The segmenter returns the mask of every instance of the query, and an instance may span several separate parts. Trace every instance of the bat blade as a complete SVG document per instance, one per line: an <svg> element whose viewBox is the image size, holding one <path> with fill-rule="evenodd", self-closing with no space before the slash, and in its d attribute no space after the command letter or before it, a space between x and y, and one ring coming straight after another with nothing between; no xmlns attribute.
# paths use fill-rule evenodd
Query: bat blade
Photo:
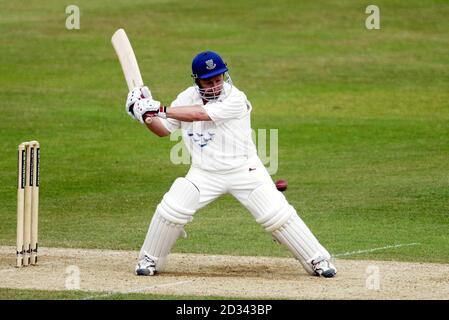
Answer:
<svg viewBox="0 0 449 320"><path fill-rule="evenodd" d="M134 51L126 34L124 29L118 29L113 35L111 39L112 44L115 50L120 62L129 90L131 90L136 87L143 87L143 82L138 64L135 56Z"/></svg>

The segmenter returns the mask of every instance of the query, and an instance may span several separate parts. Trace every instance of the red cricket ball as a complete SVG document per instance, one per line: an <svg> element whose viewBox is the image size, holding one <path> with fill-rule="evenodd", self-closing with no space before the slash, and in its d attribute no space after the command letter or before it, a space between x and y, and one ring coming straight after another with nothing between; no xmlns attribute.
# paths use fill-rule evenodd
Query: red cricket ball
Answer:
<svg viewBox="0 0 449 320"><path fill-rule="evenodd" d="M279 179L281 180L277 180L275 183L277 189L282 192L286 190L287 189L287 185L288 185L286 180Z"/></svg>

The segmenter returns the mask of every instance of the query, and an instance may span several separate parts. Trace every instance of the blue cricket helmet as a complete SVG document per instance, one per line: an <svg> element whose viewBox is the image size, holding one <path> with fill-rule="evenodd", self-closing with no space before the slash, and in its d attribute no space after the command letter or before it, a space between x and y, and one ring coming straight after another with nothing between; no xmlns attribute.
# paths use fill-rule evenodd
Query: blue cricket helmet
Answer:
<svg viewBox="0 0 449 320"><path fill-rule="evenodd" d="M224 73L228 71L228 69L226 65L218 54L212 51L204 51L195 56L192 62L192 77L195 79L207 79Z"/></svg>

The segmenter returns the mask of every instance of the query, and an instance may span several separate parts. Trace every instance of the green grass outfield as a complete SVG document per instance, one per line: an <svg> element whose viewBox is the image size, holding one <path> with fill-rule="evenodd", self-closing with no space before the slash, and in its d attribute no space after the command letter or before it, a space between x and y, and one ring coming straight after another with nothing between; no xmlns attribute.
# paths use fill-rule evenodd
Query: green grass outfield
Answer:
<svg viewBox="0 0 449 320"><path fill-rule="evenodd" d="M103 300L107 299L108 300L197 300L198 296L161 295L137 293L114 293L92 292L73 290L56 291L38 290L24 290L0 288L0 300ZM244 300L248 298L239 298L212 296L202 296L202 300Z"/></svg>
<svg viewBox="0 0 449 320"><path fill-rule="evenodd" d="M287 178L289 185L286 196L322 243L334 254L401 244L420 243L416 245L355 255L347 258L449 263L449 36L449 3L445 1L375 1L381 11L381 30L366 30L366 1L198 1L76 1L81 10L81 29L70 31L65 28L65 8L69 3L57 1L27 1L22 3L0 0L0 245L15 245L16 211L17 144L34 139L41 143L40 246L122 249L138 250L142 243L154 208L176 177L185 175L189 166L170 164L169 151L176 142L156 137L123 112L127 91L121 69L109 39L117 28L124 26L134 47L144 80L149 84L156 98L168 103L182 90L191 84L190 71L191 58L198 52L207 48L221 53L229 65L234 83L247 94L253 105L252 128L279 129L279 169L274 178ZM225 196L197 213L192 223L187 226L188 238L179 240L173 251L217 254L290 256L288 251L273 243L271 239L235 199Z"/></svg>

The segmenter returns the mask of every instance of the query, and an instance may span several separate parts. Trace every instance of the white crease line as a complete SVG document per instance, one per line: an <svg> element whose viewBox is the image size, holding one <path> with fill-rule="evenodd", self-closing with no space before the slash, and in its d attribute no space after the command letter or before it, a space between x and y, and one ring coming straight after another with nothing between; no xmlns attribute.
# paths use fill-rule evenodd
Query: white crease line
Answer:
<svg viewBox="0 0 449 320"><path fill-rule="evenodd" d="M37 267L42 266L53 264L52 262L45 262L43 263L39 263L35 265L23 266L17 268L17 267L5 269L0 269L0 273L5 272L17 272L21 270L32 270Z"/></svg>
<svg viewBox="0 0 449 320"><path fill-rule="evenodd" d="M12 268L8 269L4 269L0 270L0 273L7 272L12 272L18 270L15 268Z"/></svg>
<svg viewBox="0 0 449 320"><path fill-rule="evenodd" d="M102 298L118 294L125 294L136 293L142 291L148 290L154 288L167 287L169 286L182 284L189 283L195 281L195 278L191 280L181 281L170 283L163 284L146 287L128 291L122 292L110 292L106 294L100 295L94 295L83 298L81 299L84 300L88 300L94 298Z"/></svg>
<svg viewBox="0 0 449 320"><path fill-rule="evenodd" d="M31 270L37 267L42 266L54 264L50 262L46 262L44 263L39 263L35 265L24 266L11 268L6 269L2 269L1 268L0 273L5 272L14 272L22 270Z"/></svg>
<svg viewBox="0 0 449 320"><path fill-rule="evenodd" d="M403 244L393 245L382 247L364 250L361 250L343 253L332 255L332 257L336 257L352 255L366 253L383 250L394 248L404 247L407 246L411 246L420 245L420 243L410 243L408 244Z"/></svg>

